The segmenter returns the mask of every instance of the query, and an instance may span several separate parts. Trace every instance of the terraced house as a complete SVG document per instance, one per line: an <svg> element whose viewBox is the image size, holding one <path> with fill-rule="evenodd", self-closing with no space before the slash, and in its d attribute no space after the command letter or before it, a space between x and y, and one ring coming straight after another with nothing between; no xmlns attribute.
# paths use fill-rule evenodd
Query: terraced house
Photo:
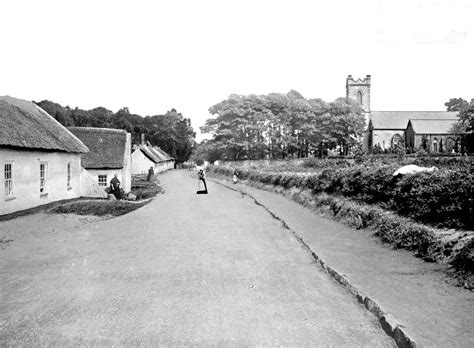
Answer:
<svg viewBox="0 0 474 348"><path fill-rule="evenodd" d="M89 150L82 142L45 111L32 102L3 95L0 99L0 166L1 170L0 215L7 214L60 200L75 198L81 196L81 154L86 154Z"/></svg>

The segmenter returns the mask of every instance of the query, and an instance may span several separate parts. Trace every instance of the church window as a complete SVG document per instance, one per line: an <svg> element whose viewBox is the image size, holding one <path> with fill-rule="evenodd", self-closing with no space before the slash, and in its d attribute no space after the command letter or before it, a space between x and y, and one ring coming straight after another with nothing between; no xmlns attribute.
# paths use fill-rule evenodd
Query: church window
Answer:
<svg viewBox="0 0 474 348"><path fill-rule="evenodd" d="M357 96L358 103L361 105L363 104L363 98L362 98L363 96L361 91L358 91Z"/></svg>

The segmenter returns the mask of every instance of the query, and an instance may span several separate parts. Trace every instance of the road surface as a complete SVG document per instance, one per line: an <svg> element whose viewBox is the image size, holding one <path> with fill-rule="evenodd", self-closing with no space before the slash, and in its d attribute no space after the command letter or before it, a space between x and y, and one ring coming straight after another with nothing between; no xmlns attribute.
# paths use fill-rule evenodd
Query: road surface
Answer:
<svg viewBox="0 0 474 348"><path fill-rule="evenodd" d="M375 318L315 264L310 254L280 222L246 196L210 182L208 195L196 195L197 179L191 177L189 171L171 171L159 177L166 191L140 210L116 218L60 228L49 225L48 215L30 231L26 229L0 252L0 345L204 345L315 346L319 345L348 346L393 346L394 342L383 332ZM28 216L0 223L0 231L7 235L6 229L34 218Z"/></svg>

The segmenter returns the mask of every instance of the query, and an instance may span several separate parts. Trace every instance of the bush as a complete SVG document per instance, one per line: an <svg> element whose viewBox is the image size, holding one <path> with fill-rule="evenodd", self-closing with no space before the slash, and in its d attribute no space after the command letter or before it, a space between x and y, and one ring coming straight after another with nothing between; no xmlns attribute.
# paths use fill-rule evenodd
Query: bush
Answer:
<svg viewBox="0 0 474 348"><path fill-rule="evenodd" d="M59 206L49 211L52 213L70 213L80 215L91 215L102 216L109 215L116 216L123 215L139 208L143 206L149 202L134 203L123 201L113 201L99 200L97 201L88 201L76 202Z"/></svg>
<svg viewBox="0 0 474 348"><path fill-rule="evenodd" d="M284 188L296 187L309 189L313 194L324 193L340 195L368 204L377 204L384 208L392 210L403 216L407 216L416 221L438 227L467 229L473 230L473 195L472 188L473 176L472 169L466 164L470 162L463 162L458 159L447 158L442 160L438 159L424 159L424 165L436 163L453 164L454 170L443 169L435 173L421 173L414 175L407 175L399 179L393 177L393 172L401 165L392 161L387 165L373 157L369 162L358 165L347 165L323 170L318 174L312 174L301 176L297 174L261 172L257 170L241 170L240 179L247 179L269 185L280 186ZM217 174L231 176L234 170L217 166L211 169ZM307 162L324 164L324 160L312 161Z"/></svg>

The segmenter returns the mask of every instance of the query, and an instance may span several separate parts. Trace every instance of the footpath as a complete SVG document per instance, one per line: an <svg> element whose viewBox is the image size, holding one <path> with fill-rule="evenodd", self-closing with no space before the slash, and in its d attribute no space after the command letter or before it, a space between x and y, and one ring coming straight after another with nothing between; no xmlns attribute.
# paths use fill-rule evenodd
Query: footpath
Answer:
<svg viewBox="0 0 474 348"><path fill-rule="evenodd" d="M340 283L370 311L377 316L385 331L396 340L399 346L474 347L474 292L449 284L449 279L441 265L427 263L417 258L411 253L404 250L396 250L378 240L370 230L356 230L321 216L281 195L242 184L234 184L230 181L214 178L208 179L251 197L277 219L281 221L311 252L321 267Z"/></svg>

